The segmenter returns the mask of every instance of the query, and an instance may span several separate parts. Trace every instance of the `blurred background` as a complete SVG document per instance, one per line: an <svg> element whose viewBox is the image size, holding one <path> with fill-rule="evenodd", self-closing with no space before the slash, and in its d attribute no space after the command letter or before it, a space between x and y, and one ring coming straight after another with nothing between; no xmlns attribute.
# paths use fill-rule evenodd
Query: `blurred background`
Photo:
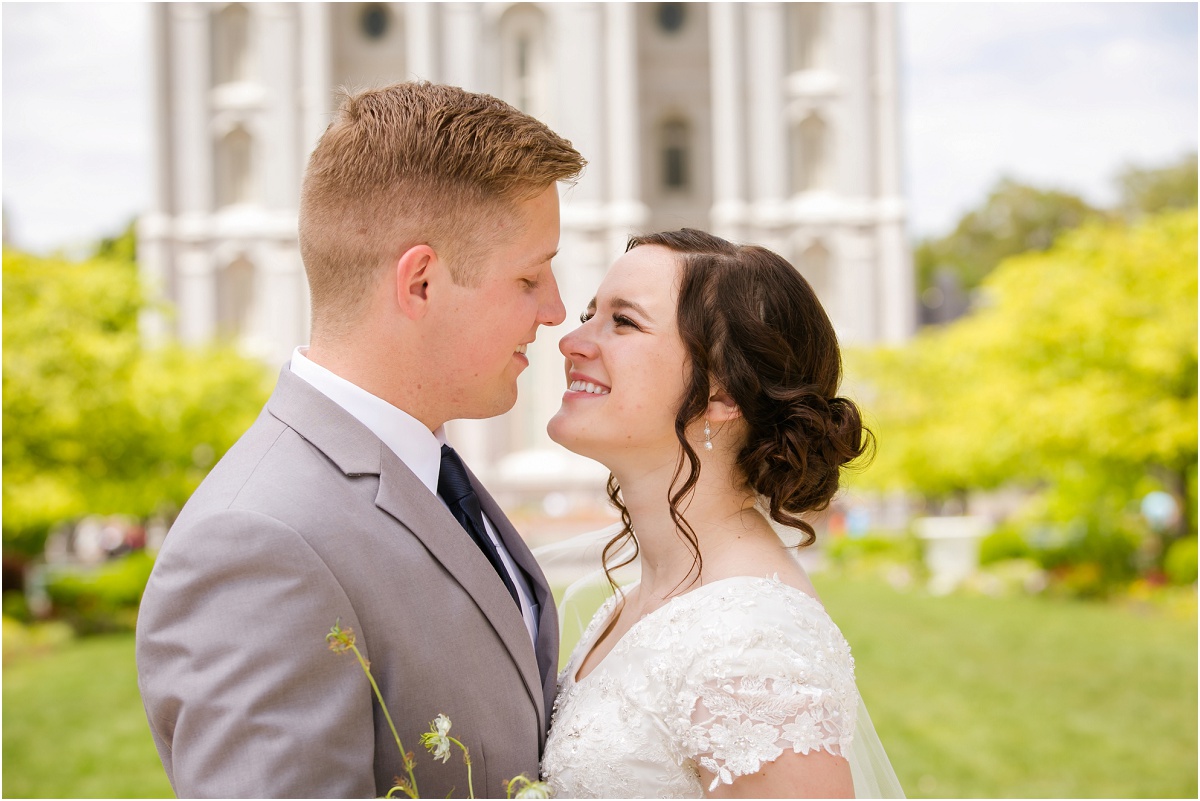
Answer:
<svg viewBox="0 0 1200 801"><path fill-rule="evenodd" d="M779 251L812 283L839 332L846 362L845 392L861 404L878 439L876 459L854 471L831 508L813 516L819 539L802 557L855 651L860 688L910 797L1195 797L1197 793L1196 479L1197 453L1197 10L1195 4L580 3L4 3L3 8L3 795L27 797L169 797L137 694L131 629L154 555L188 494L258 413L292 347L307 342L307 290L295 236L298 187L306 159L337 104L339 91L422 77L496 95L549 123L590 160L582 180L563 191L562 247L554 265L569 313L582 308L630 234L692 225ZM557 328L538 337L513 412L490 421L454 421L449 434L533 546L609 524L603 469L552 444L543 431L563 388Z"/></svg>

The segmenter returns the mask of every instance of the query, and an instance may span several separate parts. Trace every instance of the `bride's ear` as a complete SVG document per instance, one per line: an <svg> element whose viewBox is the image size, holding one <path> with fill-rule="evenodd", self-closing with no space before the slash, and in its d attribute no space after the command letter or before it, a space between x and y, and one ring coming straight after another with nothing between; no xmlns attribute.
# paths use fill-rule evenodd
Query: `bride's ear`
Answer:
<svg viewBox="0 0 1200 801"><path fill-rule="evenodd" d="M719 387L714 386L710 395L707 407L706 416L711 421L727 422L741 417L740 409L729 394Z"/></svg>

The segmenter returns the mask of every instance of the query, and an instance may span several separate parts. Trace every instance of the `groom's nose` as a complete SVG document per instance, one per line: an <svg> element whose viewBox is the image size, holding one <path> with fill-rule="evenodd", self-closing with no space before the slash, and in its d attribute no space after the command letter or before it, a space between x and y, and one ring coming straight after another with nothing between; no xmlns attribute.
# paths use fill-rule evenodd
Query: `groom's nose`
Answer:
<svg viewBox="0 0 1200 801"><path fill-rule="evenodd" d="M557 282L552 273L549 273L549 279L543 282L539 288L543 295L539 298L539 309L538 322L543 325L556 326L563 322L565 318L565 308L559 292Z"/></svg>

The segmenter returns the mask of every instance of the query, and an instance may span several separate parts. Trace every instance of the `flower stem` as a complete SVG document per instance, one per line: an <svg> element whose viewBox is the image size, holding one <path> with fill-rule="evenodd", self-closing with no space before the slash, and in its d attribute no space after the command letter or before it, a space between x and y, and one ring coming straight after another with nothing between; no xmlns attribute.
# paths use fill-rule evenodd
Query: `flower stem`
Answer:
<svg viewBox="0 0 1200 801"><path fill-rule="evenodd" d="M473 790L472 775L472 764L468 749L458 740L452 737L446 736L449 741L460 748L463 753L464 760L467 770L468 788L469 794L468 796L471 800L475 798Z"/></svg>
<svg viewBox="0 0 1200 801"><path fill-rule="evenodd" d="M403 746L380 690L372 674L368 663L354 644L350 643L349 648L353 651L369 681L377 698L401 755L409 780L409 786L405 790L409 797L415 799L419 797L416 780L413 770L413 761L405 750ZM468 767L468 779L470 782L470 772Z"/></svg>

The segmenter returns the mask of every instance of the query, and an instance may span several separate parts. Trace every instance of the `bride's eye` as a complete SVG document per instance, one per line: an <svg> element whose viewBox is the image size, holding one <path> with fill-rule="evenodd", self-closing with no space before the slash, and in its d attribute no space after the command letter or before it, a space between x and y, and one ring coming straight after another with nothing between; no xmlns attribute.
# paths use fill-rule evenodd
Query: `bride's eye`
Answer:
<svg viewBox="0 0 1200 801"><path fill-rule="evenodd" d="M613 316L614 322L618 328L623 327L630 327L637 330L641 330L640 326L631 319L623 315L615 314Z"/></svg>
<svg viewBox="0 0 1200 801"><path fill-rule="evenodd" d="M581 313L579 318L581 323L587 323L594 316L594 312L590 312L585 310L585 311Z"/></svg>

